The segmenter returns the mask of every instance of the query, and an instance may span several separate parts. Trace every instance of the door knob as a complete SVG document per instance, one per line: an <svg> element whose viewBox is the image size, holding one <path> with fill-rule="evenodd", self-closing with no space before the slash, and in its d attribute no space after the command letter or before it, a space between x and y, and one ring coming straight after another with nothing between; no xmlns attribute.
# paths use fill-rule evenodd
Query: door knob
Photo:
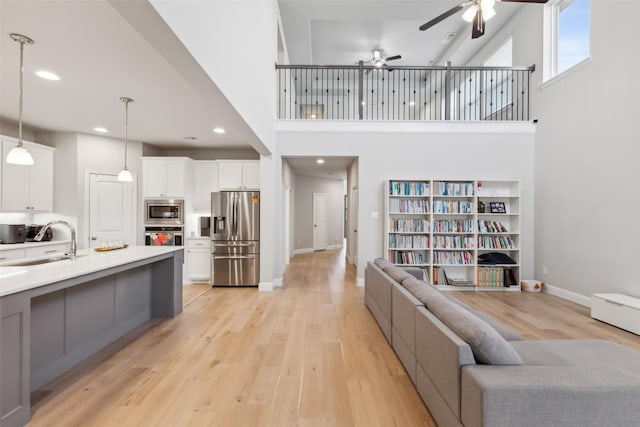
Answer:
<svg viewBox="0 0 640 427"><path fill-rule="evenodd" d="M92 236L91 239L93 241L97 240L97 236Z"/></svg>

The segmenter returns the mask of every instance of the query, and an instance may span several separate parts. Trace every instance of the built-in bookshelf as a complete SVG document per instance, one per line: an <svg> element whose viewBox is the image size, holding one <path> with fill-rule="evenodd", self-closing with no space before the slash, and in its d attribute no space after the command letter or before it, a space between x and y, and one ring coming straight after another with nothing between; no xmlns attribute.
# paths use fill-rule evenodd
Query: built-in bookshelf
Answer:
<svg viewBox="0 0 640 427"><path fill-rule="evenodd" d="M434 285L449 290L520 290L520 181L498 180L390 180L385 182L385 253L388 260L399 266L418 266L424 269Z"/></svg>

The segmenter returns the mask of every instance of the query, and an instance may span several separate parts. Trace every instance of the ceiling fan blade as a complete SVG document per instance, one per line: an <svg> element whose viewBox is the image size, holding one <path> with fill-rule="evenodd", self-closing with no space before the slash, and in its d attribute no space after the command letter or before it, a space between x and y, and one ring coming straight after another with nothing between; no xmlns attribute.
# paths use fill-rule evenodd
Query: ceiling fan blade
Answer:
<svg viewBox="0 0 640 427"><path fill-rule="evenodd" d="M423 31L433 26L447 18L453 15L461 10L466 6L468 2L465 2L458 5L428 22L419 27L420 30Z"/></svg>
<svg viewBox="0 0 640 427"><path fill-rule="evenodd" d="M543 4L548 2L550 0L499 0L497 1L508 2L527 3L534 3Z"/></svg>
<svg viewBox="0 0 640 427"><path fill-rule="evenodd" d="M391 61L401 59L401 55L396 55L394 56L393 56L385 58L385 61Z"/></svg>
<svg viewBox="0 0 640 427"><path fill-rule="evenodd" d="M382 68L388 71L389 72L393 72L393 68L390 68L387 64L383 64Z"/></svg>
<svg viewBox="0 0 640 427"><path fill-rule="evenodd" d="M472 39L478 38L484 35L485 29L485 22L483 18L482 9L478 7L478 10L474 18L472 25Z"/></svg>

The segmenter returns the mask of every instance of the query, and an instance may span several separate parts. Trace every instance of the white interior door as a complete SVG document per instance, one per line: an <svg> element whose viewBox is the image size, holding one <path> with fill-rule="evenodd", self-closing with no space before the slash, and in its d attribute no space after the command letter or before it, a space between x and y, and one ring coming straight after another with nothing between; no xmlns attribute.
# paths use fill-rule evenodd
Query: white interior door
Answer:
<svg viewBox="0 0 640 427"><path fill-rule="evenodd" d="M352 263L357 266L358 240L358 236L357 232L358 226L358 188L353 188L350 201L350 229L349 231L351 243L350 248L350 258Z"/></svg>
<svg viewBox="0 0 640 427"><path fill-rule="evenodd" d="M285 264L289 264L291 255L291 216L291 191L289 188L285 188L284 212L285 220L284 229L285 233L284 250Z"/></svg>
<svg viewBox="0 0 640 427"><path fill-rule="evenodd" d="M107 242L123 242L133 246L136 242L135 225L135 182L120 182L115 175L90 174L89 215L89 247L98 247L103 245Z"/></svg>
<svg viewBox="0 0 640 427"><path fill-rule="evenodd" d="M326 210L327 194L319 193L313 193L313 250L324 250L327 246L327 234L328 228Z"/></svg>

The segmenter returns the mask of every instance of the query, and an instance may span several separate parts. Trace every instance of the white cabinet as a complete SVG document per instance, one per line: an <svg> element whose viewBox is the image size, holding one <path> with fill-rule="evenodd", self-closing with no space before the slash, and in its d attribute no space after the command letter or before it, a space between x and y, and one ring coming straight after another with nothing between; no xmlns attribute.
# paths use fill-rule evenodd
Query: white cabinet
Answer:
<svg viewBox="0 0 640 427"><path fill-rule="evenodd" d="M27 243L8 245L0 245L0 263L15 260L27 258L36 258L54 254L55 253L64 252L68 250L70 246L70 242L62 242L58 241L56 242ZM18 246L14 249L5 249L5 247L13 247Z"/></svg>
<svg viewBox="0 0 640 427"><path fill-rule="evenodd" d="M14 249L12 250L0 250L0 263L8 261L13 260L21 259L25 257L25 250L23 249Z"/></svg>
<svg viewBox="0 0 640 427"><path fill-rule="evenodd" d="M25 258L35 258L54 254L55 253L64 252L68 250L71 244L68 243L62 243L58 244L44 245L25 249Z"/></svg>
<svg viewBox="0 0 640 427"><path fill-rule="evenodd" d="M187 162L190 160L186 158L143 158L143 198L185 198L187 191Z"/></svg>
<svg viewBox="0 0 640 427"><path fill-rule="evenodd" d="M24 143L25 147L31 152L34 160L34 165L30 166L7 164L4 160L11 149L16 146L17 140L2 136L2 157L3 161L2 176L1 209L5 211L53 211L54 148L31 143Z"/></svg>
<svg viewBox="0 0 640 427"><path fill-rule="evenodd" d="M218 165L216 161L194 161L194 201L193 208L195 212L209 212L211 208L211 192L218 192Z"/></svg>
<svg viewBox="0 0 640 427"><path fill-rule="evenodd" d="M186 241L186 258L187 280L188 283L202 283L204 282L209 283L211 278L211 251L210 240L202 238L195 239L187 238Z"/></svg>
<svg viewBox="0 0 640 427"><path fill-rule="evenodd" d="M219 174L219 190L258 190L260 187L260 164L258 160L238 161L218 160Z"/></svg>

